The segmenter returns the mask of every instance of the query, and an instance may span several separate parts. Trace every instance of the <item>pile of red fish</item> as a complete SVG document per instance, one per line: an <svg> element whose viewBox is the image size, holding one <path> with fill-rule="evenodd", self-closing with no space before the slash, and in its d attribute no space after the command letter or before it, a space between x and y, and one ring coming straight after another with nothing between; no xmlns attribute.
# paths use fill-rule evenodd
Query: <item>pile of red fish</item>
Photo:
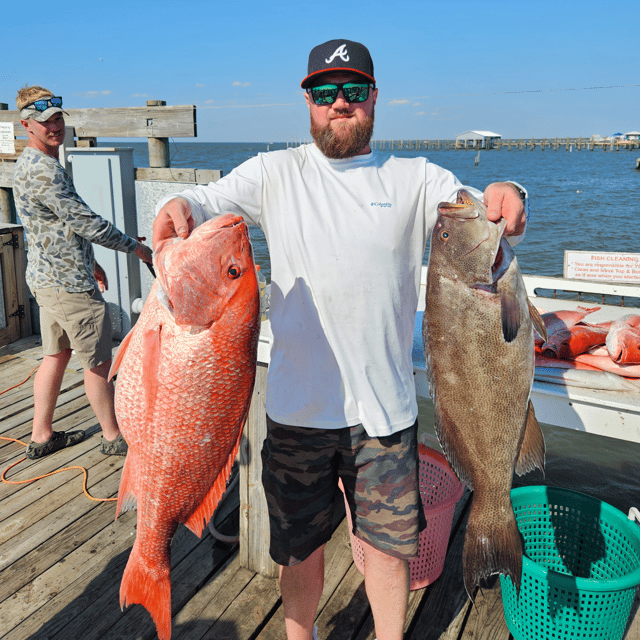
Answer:
<svg viewBox="0 0 640 640"><path fill-rule="evenodd" d="M547 329L548 337L546 342L536 334L535 350L536 354L536 366L541 367L570 368L601 371L612 373L628 378L640 378L640 315L628 314L614 321L591 324L584 320L586 316L600 309L600 307L578 307L578 310L566 310L541 314Z"/></svg>

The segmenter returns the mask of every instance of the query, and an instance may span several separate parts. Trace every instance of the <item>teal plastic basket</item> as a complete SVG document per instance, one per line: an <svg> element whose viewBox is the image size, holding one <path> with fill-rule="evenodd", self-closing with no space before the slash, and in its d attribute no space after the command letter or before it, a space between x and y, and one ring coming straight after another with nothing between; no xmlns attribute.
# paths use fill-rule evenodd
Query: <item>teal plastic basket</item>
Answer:
<svg viewBox="0 0 640 640"><path fill-rule="evenodd" d="M579 640L584 639L619 640L623 637L637 588L640 583L640 526L611 505L579 492L554 487L532 486L512 490L511 497L518 526L523 538L524 554L521 586L519 598L510 577L500 576L505 620L514 640Z"/></svg>

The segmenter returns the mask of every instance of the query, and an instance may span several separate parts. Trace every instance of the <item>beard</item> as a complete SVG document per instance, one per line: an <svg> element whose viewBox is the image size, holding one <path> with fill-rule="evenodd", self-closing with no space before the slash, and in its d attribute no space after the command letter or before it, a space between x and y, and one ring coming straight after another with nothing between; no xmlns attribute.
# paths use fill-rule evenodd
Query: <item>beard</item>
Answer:
<svg viewBox="0 0 640 640"><path fill-rule="evenodd" d="M353 126L349 121L348 127L339 126L336 133L332 127L331 122L324 126L318 125L311 116L311 127L310 131L316 145L325 156L332 159L344 159L359 155L364 148L369 144L374 129L374 108L370 114L361 122L357 120Z"/></svg>

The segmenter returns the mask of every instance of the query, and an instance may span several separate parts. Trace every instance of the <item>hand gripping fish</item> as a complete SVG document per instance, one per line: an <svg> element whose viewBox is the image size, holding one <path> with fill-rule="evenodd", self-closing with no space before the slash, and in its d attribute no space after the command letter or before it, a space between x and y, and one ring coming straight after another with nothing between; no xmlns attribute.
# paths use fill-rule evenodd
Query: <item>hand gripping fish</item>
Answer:
<svg viewBox="0 0 640 640"><path fill-rule="evenodd" d="M121 581L120 605L140 603L152 614L160 640L171 638L170 541L180 522L200 536L225 490L251 400L255 376L259 323L259 301L258 286L246 224L239 216L225 215L198 226L187 239L166 240L156 248L155 265L158 278L150 293L138 322L123 342L115 358L112 373L118 369L115 404L120 427L129 447L121 478L117 507L117 514L137 505L137 536Z"/></svg>
<svg viewBox="0 0 640 640"><path fill-rule="evenodd" d="M514 469L519 475L544 465L544 440L530 400L534 371L534 338L532 318L539 333L546 339L546 330L538 312L529 303L517 261L507 241L501 237L505 222L495 224L487 219L485 206L464 190L458 192L457 204L441 203L431 239L423 333L427 369L435 408L436 432L448 460L459 478L474 492L463 551L463 571L465 588L470 598L481 581L496 573L509 575L519 591L522 566L522 546L510 499Z"/></svg>

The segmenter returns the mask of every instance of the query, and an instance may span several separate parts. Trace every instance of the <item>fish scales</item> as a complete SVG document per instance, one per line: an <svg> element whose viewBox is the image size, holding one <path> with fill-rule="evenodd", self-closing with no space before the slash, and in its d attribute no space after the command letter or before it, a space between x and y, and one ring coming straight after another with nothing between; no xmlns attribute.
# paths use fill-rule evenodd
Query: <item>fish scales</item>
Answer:
<svg viewBox="0 0 640 640"><path fill-rule="evenodd" d="M121 582L121 605L141 603L153 616L160 640L168 640L171 635L170 561L169 544L180 522L200 536L224 492L249 408L255 376L259 320L258 285L245 223L237 216L224 216L198 227L187 240L167 243L156 250L156 269L158 276L136 326L123 343L113 367L119 367L116 391L116 410L120 426L129 448L123 471L118 500L118 513L137 504L138 514L137 536Z"/></svg>
<svg viewBox="0 0 640 640"><path fill-rule="evenodd" d="M458 204L442 203L431 240L423 331L425 353L436 419L436 431L446 456L457 475L474 493L463 549L463 568L465 587L470 597L481 580L497 573L508 574L519 587L522 567L522 547L510 499L513 472L522 473L544 465L544 440L529 400L534 371L534 325L546 337L543 321L529 303L517 262L509 245L501 236L504 223L498 225L487 220L485 207L463 190L458 194Z"/></svg>

